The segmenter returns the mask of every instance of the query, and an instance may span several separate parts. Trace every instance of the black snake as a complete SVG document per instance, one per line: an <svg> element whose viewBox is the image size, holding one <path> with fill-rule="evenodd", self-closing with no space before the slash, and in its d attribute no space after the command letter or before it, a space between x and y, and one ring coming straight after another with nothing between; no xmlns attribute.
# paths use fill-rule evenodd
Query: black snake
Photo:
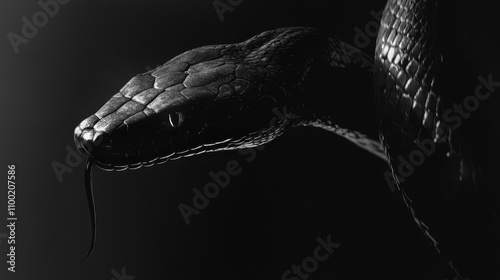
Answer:
<svg viewBox="0 0 500 280"><path fill-rule="evenodd" d="M97 112L80 123L74 131L75 144L90 157L86 169L86 183L95 234L95 226L91 182L91 168L94 163L104 170L134 169L207 152L253 147L265 144L295 126L315 126L334 132L388 162L392 172L390 180L401 193L417 224L430 242L440 253L461 280L469 277L491 279L498 275L494 268L498 261L498 194L488 176L495 165L493 157L477 157L482 147L476 148L469 138L481 132L463 120L460 125L446 118L447 110L474 93L474 87L458 86L454 80L462 78L467 86L467 71L463 71L451 78L443 73L455 67L462 67L460 60L448 57L459 57L460 47L453 45L454 33L442 30L456 27L437 16L442 9L437 0L389 0L383 14L374 59L348 44L317 29L301 27L282 28L262 33L240 43L205 46L181 54L155 69L135 76ZM331 82L346 76L356 76L361 84L367 85L367 92L335 92ZM283 111L288 119L270 122L274 115L273 110ZM369 88L375 86L375 98L371 97ZM492 78L485 76L482 80L493 84Z"/></svg>

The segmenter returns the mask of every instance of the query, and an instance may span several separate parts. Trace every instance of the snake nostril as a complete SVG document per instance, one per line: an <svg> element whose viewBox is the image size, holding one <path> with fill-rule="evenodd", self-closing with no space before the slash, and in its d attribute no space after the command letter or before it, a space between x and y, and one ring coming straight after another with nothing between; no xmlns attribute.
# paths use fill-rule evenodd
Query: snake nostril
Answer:
<svg viewBox="0 0 500 280"><path fill-rule="evenodd" d="M98 146L102 144L104 140L104 133L100 131L98 132L96 132L93 137L93 144L94 146Z"/></svg>
<svg viewBox="0 0 500 280"><path fill-rule="evenodd" d="M108 133L100 131L96 131L94 135L92 141L93 146L96 147L110 148L114 145L112 145L112 141L110 136Z"/></svg>

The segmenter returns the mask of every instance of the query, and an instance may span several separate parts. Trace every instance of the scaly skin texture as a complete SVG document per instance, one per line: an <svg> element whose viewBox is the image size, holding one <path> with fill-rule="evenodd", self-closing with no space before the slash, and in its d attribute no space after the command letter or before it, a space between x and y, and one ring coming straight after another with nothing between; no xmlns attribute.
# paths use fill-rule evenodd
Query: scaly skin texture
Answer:
<svg viewBox="0 0 500 280"><path fill-rule="evenodd" d="M492 182L488 182L483 176L493 167L488 161L488 156L481 147L486 144L476 141L484 128L495 126L493 121L480 118L481 110L473 113L479 115L474 122L467 122L454 108L473 96L480 81L463 58L463 30L456 24L464 12L459 9L452 9L435 0L416 1L406 0L390 0L384 12L375 53L375 88L381 122L381 135L387 151L395 181L417 224L429 241L444 257L462 278L496 279L500 277L497 269L499 248L498 237L498 197Z"/></svg>

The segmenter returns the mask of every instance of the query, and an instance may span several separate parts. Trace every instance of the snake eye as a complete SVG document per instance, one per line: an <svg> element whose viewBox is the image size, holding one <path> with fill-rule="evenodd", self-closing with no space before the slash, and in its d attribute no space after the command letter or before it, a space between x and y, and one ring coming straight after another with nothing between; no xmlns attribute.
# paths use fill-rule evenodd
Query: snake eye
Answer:
<svg viewBox="0 0 500 280"><path fill-rule="evenodd" d="M164 125L170 128L177 128L182 124L184 120L184 115L179 112L173 112L168 115L168 122L166 122L165 120Z"/></svg>

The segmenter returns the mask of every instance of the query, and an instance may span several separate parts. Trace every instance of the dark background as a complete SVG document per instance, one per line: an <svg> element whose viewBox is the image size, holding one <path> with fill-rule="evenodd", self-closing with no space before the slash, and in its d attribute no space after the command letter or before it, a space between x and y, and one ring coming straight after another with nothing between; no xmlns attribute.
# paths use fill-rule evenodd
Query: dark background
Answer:
<svg viewBox="0 0 500 280"><path fill-rule="evenodd" d="M331 236L332 241L342 245L308 279L444 279L445 267L419 232L408 212L391 192L383 177L387 165L379 159L362 151L331 133L313 128L296 128L270 144L249 164L238 152L224 152L185 159L136 171L108 172L96 169L94 173L94 189L97 213L97 241L95 249L85 262L80 262L90 246L91 230L83 179L84 161L59 181L50 165L56 161L64 164L68 145L73 147L73 129L82 120L96 111L133 76L157 65L188 49L209 44L239 42L265 30L286 26L314 26L330 32L350 43L354 42L355 26L363 30L373 18L369 11L379 12L384 6L385 1L301 1L283 1L245 0L221 22L211 1L72 1L61 6L59 11L16 55L6 36L8 32L21 33L21 16L31 18L40 8L36 1L3 0L0 4L0 41L1 123L1 159L5 173L7 164L17 164L17 241L16 274L8 272L6 263L7 245L5 239L0 239L0 279L113 279L111 271L126 268L126 273L141 279L281 279L283 272L313 254L317 238ZM191 216L191 225L186 225L178 209L180 203L191 204L193 188L201 189L210 179L208 172L222 170L228 161L234 159L241 163L243 170L198 216ZM6 187L1 187L0 233L6 233ZM365 51L373 54L374 38ZM339 92L347 92L349 88L339 88Z"/></svg>

